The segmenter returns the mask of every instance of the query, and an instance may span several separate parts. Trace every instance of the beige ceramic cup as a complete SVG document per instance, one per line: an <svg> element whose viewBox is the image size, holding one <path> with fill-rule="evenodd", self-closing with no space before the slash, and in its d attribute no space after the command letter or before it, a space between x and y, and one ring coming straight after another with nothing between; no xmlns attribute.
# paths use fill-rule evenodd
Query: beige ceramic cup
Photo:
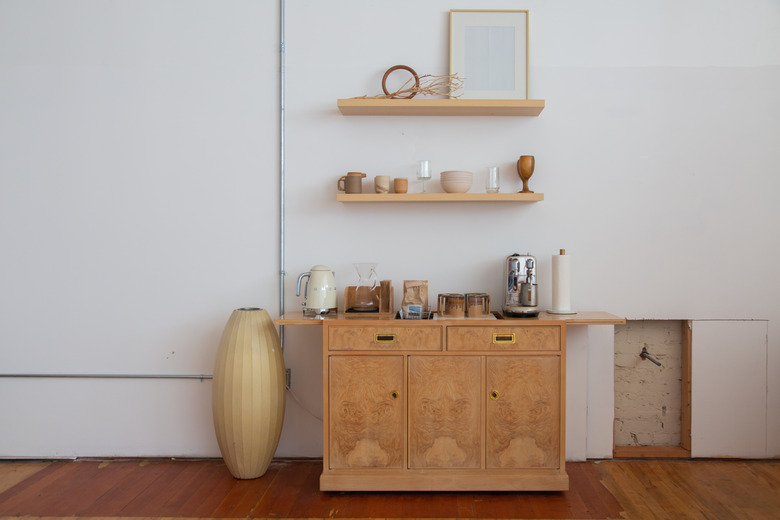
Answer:
<svg viewBox="0 0 780 520"><path fill-rule="evenodd" d="M394 189L395 193L407 193L408 189L408 178L394 178Z"/></svg>
<svg viewBox="0 0 780 520"><path fill-rule="evenodd" d="M390 189L390 176L384 175L375 176L374 181L375 193L389 193Z"/></svg>

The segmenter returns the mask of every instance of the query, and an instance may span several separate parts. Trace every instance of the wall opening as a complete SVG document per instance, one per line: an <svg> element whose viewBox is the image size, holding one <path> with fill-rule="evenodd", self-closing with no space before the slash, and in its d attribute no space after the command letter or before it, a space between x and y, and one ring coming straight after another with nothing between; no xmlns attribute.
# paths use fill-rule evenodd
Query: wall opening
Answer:
<svg viewBox="0 0 780 520"><path fill-rule="evenodd" d="M613 457L690 457L690 322L677 320L629 320L623 325L615 326L615 420Z"/></svg>

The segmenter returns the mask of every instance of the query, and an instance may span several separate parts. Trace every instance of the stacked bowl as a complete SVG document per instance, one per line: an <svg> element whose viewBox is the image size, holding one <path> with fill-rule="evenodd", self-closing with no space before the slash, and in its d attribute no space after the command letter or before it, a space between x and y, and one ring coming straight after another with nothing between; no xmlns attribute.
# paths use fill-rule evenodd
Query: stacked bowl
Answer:
<svg viewBox="0 0 780 520"><path fill-rule="evenodd" d="M444 191L448 193L464 193L468 192L472 185L473 180L473 176L472 172L462 171L445 171L440 173L440 182Z"/></svg>

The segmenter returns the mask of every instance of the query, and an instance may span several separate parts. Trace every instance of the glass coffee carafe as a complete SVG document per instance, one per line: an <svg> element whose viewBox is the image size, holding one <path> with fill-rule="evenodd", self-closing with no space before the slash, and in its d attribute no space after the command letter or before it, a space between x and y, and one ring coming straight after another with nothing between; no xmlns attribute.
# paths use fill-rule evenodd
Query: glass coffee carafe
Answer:
<svg viewBox="0 0 780 520"><path fill-rule="evenodd" d="M377 286L376 263L353 263L356 269L359 277L358 283L355 289L355 297L353 303L352 310L360 312L378 312L379 308L379 294L375 289Z"/></svg>

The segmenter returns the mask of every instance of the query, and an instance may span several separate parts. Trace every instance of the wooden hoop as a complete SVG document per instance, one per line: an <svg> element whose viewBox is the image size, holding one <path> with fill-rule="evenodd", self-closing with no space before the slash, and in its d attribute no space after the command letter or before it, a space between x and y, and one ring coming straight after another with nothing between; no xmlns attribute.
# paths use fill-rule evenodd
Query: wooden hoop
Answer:
<svg viewBox="0 0 780 520"><path fill-rule="evenodd" d="M394 99L411 99L416 95L418 90L420 86L420 82L419 77L415 71L410 67L403 65L396 65L387 70L384 75L382 81L382 88L385 94L385 95L389 96ZM405 70L409 72L414 76L415 82L415 90L406 96L396 96L395 93L391 95L388 91L386 87L386 81L389 75L396 70Z"/></svg>

